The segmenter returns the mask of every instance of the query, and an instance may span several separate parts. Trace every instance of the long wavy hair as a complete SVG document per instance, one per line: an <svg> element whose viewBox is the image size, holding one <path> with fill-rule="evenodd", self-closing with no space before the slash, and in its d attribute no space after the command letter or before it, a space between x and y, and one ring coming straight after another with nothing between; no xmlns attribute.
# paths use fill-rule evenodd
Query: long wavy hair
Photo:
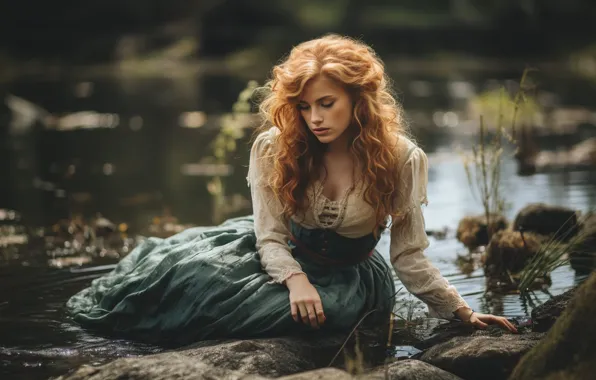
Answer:
<svg viewBox="0 0 596 380"><path fill-rule="evenodd" d="M352 133L350 151L358 160L358 176L362 179L364 200L376 210L376 228L385 226L387 216L397 216L397 167L399 158L395 144L405 130L401 109L391 92L389 79L385 72L383 63L373 50L366 44L344 36L329 35L302 43L293 48L287 58L273 68L271 78L261 90L262 98L259 108L263 123L257 134L273 126L279 129L271 151L273 168L267 181L274 194L283 206L284 217L300 214L309 206L306 192L309 185L319 177L325 147L309 130L297 107L302 92L308 81L320 75L324 75L344 87L353 101L352 122L346 133Z"/></svg>

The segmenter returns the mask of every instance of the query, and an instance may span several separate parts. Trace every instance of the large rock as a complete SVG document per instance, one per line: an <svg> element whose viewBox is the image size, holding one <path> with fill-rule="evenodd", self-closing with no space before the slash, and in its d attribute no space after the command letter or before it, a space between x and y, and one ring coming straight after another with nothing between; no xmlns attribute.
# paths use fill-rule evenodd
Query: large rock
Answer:
<svg viewBox="0 0 596 380"><path fill-rule="evenodd" d="M368 379L383 380L381 379L396 380L462 380L458 376L419 360L407 359L409 360L398 361L388 365L386 369L382 368L376 370L369 374L363 376L363 378Z"/></svg>
<svg viewBox="0 0 596 380"><path fill-rule="evenodd" d="M211 380L215 379L238 380L264 380L269 378L213 366L184 356L170 353L138 358L119 359L100 367L83 366L70 376L57 378L57 380L143 380L147 379L158 380ZM405 360L395 362L383 367L361 375L354 376L343 370L336 368L324 368L295 374L278 378L280 380L398 380L462 380L457 376L424 362L416 360Z"/></svg>
<svg viewBox="0 0 596 380"><path fill-rule="evenodd" d="M593 343L596 336L596 324L593 319L596 314L596 273L593 273L577 290L565 311L551 328L542 342L524 356L515 369L510 379L514 380L537 379L564 379L568 380L593 379L596 372L596 344Z"/></svg>
<svg viewBox="0 0 596 380"><path fill-rule="evenodd" d="M126 366L136 366L140 362L146 361L148 366L153 366L157 372L161 364L168 362L168 358L172 356L172 361L179 364L184 372L185 367L179 358L184 357L193 362L199 362L218 368L269 377L278 377L302 372L329 366L342 366L344 362L344 355L340 354L333 360L342 347L347 337L348 333L325 333L315 332L297 337L285 337L266 339L216 341L204 341L169 352L139 358L129 362L119 362L116 368L127 373L134 372L134 368L124 370ZM365 330L358 334L365 365L369 368L379 364L374 361L382 360L385 350L384 346L376 344L386 338L386 334L382 331ZM353 336L344 347L347 352L356 345ZM106 368L107 373L115 373L110 366ZM111 378L106 375L105 379ZM74 377L78 379L83 377Z"/></svg>
<svg viewBox="0 0 596 380"><path fill-rule="evenodd" d="M577 288L574 288L554 297L543 304L533 309L531 313L532 326L532 330L536 332L546 332L551 328L563 312L574 295Z"/></svg>
<svg viewBox="0 0 596 380"><path fill-rule="evenodd" d="M503 276L508 272L514 274L521 272L532 257L539 252L541 245L541 239L532 233L521 233L517 231L504 230L506 231L500 231L493 236L486 250L484 263L485 273L489 276Z"/></svg>
<svg viewBox="0 0 596 380"><path fill-rule="evenodd" d="M431 348L422 354L419 359L465 379L505 380L513 370L517 363L523 355L535 346L544 335L540 333L531 333L516 335L503 333L497 330L492 329L488 331L478 331L475 336L467 337L457 337ZM494 336L488 335L492 331Z"/></svg>
<svg viewBox="0 0 596 380"><path fill-rule="evenodd" d="M588 274L596 268L596 214L592 213L582 217L581 226L578 236L569 253L571 267L579 273Z"/></svg>
<svg viewBox="0 0 596 380"><path fill-rule="evenodd" d="M343 370L336 368L323 368L321 369L313 370L279 378L277 380L353 380L355 377Z"/></svg>
<svg viewBox="0 0 596 380"><path fill-rule="evenodd" d="M348 372L334 368L326 368L302 373L280 378L278 380L462 380L459 377L422 361L407 359L409 360L397 361L364 374L355 376L350 375Z"/></svg>
<svg viewBox="0 0 596 380"><path fill-rule="evenodd" d="M563 207L547 205L543 203L536 203L528 205L519 211L513 223L512 228L516 231L533 232L541 235L548 236L561 241L567 241L572 237L576 235L579 229L578 216L575 210Z"/></svg>
<svg viewBox="0 0 596 380"><path fill-rule="evenodd" d="M487 219L485 215L478 215L474 216L466 216L459 222L456 234L457 240L463 243L468 249L473 250L481 246L486 246L489 242L489 235ZM505 217L500 215L491 215L491 230L492 234L506 228L508 223Z"/></svg>
<svg viewBox="0 0 596 380"><path fill-rule="evenodd" d="M263 376L276 377L302 372L328 366L335 355L340 349L348 334L308 334L302 337L285 337L266 339L259 339L222 342L202 342L178 350L179 353L214 366ZM340 354L333 365L342 365L344 356ZM345 346L353 347L353 341ZM365 350L368 357L372 354Z"/></svg>
<svg viewBox="0 0 596 380"><path fill-rule="evenodd" d="M148 379L155 380L211 380L215 379L238 380L264 380L264 377L253 375L227 369L215 367L211 365L190 359L183 355L171 353L143 357L118 359L100 367L83 366L70 376L61 376L56 380L144 380Z"/></svg>

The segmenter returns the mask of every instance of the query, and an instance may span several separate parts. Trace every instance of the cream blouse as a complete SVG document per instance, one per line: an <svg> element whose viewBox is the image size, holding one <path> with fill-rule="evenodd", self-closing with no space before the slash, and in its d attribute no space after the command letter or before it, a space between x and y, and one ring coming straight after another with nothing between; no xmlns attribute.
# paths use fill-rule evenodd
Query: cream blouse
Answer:
<svg viewBox="0 0 596 380"><path fill-rule="evenodd" d="M406 289L428 305L432 316L451 319L455 310L461 307L469 307L466 302L424 255L424 251L429 245L425 229L425 224L421 205L428 203L426 194L428 163L425 153L411 141L404 137L400 137L398 145L400 152L401 162L396 170L401 170L399 177L402 183L400 201L398 208L403 216L397 220L393 220L390 233L390 260L398 277L404 285ZM263 267L275 283L282 283L290 276L297 273L303 273L300 265L293 257L288 245L289 231L282 215L282 208L266 182L268 171L272 166L271 147L279 130L274 127L258 135L251 150L247 181L251 189L255 225L256 243ZM375 228L375 210L362 198L362 186L356 186L347 190L339 200L331 201L322 194L323 184L318 182L310 187L307 192L310 199L310 207L305 214L291 219L307 228L321 228L332 229L342 236L354 238L369 234Z"/></svg>

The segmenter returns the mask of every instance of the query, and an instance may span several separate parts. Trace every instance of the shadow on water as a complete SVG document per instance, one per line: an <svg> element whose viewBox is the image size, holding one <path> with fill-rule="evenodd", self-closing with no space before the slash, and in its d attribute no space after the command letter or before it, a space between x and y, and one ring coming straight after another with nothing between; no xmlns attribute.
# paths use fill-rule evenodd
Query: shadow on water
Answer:
<svg viewBox="0 0 596 380"><path fill-rule="evenodd" d="M2 269L0 279L0 288L12 290L2 294L0 306L0 377L20 379L46 379L50 376L61 375L83 364L100 364L116 358L134 356L161 352L161 348L127 340L108 339L94 335L71 323L65 313L64 306L68 294L72 294L82 289L93 279L109 271L114 265L81 269L63 269L59 270L35 267L25 267L21 268L14 266Z"/></svg>
<svg viewBox="0 0 596 380"><path fill-rule="evenodd" d="M54 80L31 79L9 84L2 89L3 98L10 94L19 97L10 105L19 111L15 114L7 105L0 115L0 203L4 217L0 224L0 354L0 378L45 378L62 374L83 364L103 363L115 358L160 352L163 348L123 340L102 338L81 329L69 321L63 307L69 296L86 287L91 280L109 271L118 260L132 249L139 235L169 235L189 225L211 225L229 217L250 213L250 200L245 178L248 158L250 131L246 131L224 166L214 163L212 142L219 132L219 116L228 110L246 84L245 80L231 76L206 76L187 78L104 79L91 82L74 77ZM437 128L432 119L451 107L461 106L462 100L448 97L446 80L434 80L406 85L406 110L415 116L415 133L429 155L430 163L428 194L430 203L425 212L428 230L441 230L449 226L446 238L432 238L427 255L476 310L514 316L526 316L530 310L517 294L502 295L486 293L485 277L481 268L473 267L463 273L456 263L457 254L464 254L464 248L456 241L452 230L464 215L480 212L480 208L469 192L463 167L444 128ZM569 172L519 177L513 161L507 161L503 177L511 206L508 218L527 203L539 201L584 210L596 206L596 175L585 172ZM563 266L553 273L550 294L559 294L579 281L574 271ZM388 258L388 239L385 235L379 245L380 251ZM4 209L16 209L22 218L8 218ZM398 305L410 303L411 297L401 292ZM548 294L538 294L538 302L549 298ZM480 78L471 87L480 87L485 80ZM415 305L415 313L421 313L421 305Z"/></svg>

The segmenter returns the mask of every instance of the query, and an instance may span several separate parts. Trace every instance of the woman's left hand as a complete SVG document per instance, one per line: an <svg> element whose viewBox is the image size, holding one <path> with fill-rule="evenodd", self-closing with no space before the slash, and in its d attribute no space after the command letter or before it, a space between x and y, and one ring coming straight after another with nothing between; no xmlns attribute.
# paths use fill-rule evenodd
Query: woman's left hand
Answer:
<svg viewBox="0 0 596 380"><path fill-rule="evenodd" d="M477 328L484 329L489 325L492 324L498 325L507 330L514 333L518 332L517 328L505 317L497 316L490 314L485 314L474 312L471 316L469 322L471 324Z"/></svg>
<svg viewBox="0 0 596 380"><path fill-rule="evenodd" d="M463 321L470 324L479 329L484 329L488 327L488 325L494 324L499 326L516 334L518 331L516 327L504 317L492 315L493 314L485 314L474 312L469 309L465 310L460 309L455 312L460 318Z"/></svg>

